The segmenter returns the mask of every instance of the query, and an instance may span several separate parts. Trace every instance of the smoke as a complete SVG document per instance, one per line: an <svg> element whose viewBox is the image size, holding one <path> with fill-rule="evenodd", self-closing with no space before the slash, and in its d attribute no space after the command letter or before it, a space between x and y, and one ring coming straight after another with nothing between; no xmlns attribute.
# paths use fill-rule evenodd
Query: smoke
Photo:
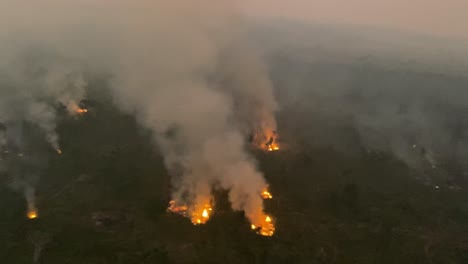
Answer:
<svg viewBox="0 0 468 264"><path fill-rule="evenodd" d="M33 42L29 48L8 48L0 49L0 53L4 59L0 64L0 72L1 76L0 83L1 87L0 92L0 122L6 124L28 122L37 126L43 131L47 140L55 150L59 149L59 138L56 132L56 121L57 109L58 103L66 106L70 113L74 115L74 108L84 96L85 92L85 83L83 78L72 65L62 61L56 55L48 53L44 54L36 48ZM16 39L4 39L4 43L8 44Z"/></svg>
<svg viewBox="0 0 468 264"><path fill-rule="evenodd" d="M24 193L27 204L27 211L32 213L36 214L37 210L35 202L35 189L31 186L26 186L24 189ZM33 218L37 217L34 214Z"/></svg>
<svg viewBox="0 0 468 264"><path fill-rule="evenodd" d="M257 40L266 47L274 81L278 91L282 110L280 118L283 126L294 130L294 138L304 137L309 144L328 145L348 154L365 153L375 156L389 154L404 162L411 168L425 174L443 174L447 177L466 177L466 172L468 123L466 118L468 94L466 88L468 83L466 62L468 57L466 47L456 42L424 36L357 28L289 23L274 23L258 28Z"/></svg>
<svg viewBox="0 0 468 264"><path fill-rule="evenodd" d="M249 46L244 37L241 24L236 15L232 6L218 1L203 1L196 4L166 4L147 16L152 17L164 17L164 24L153 21L149 27L146 20L143 24L128 21L129 32L125 32L132 41L120 46L118 57L121 68L116 72L113 87L118 104L126 110L135 113L140 122L153 131L155 138L163 153L166 165L173 177L173 200L189 205L189 213L197 211L211 201L213 185L229 190L229 196L233 209L243 211L252 223L259 224L263 218L263 207L260 193L266 185L262 175L256 168L256 163L245 150L244 144L247 134L262 125L262 129L274 130L276 126L273 115L276 107L272 87L260 58Z"/></svg>
<svg viewBox="0 0 468 264"><path fill-rule="evenodd" d="M277 109L270 80L260 57L246 37L242 20L235 6L228 1L203 0L195 2L143 1L136 3L117 1L102 3L94 1L60 1L40 1L33 3L10 3L9 8L2 8L0 13L10 21L0 36L7 38L10 42L25 41L46 51L43 60L37 61L39 76L18 75L10 89L15 96L2 97L0 112L4 121L19 117L37 124L46 132L48 141L55 147L59 147L55 129L55 114L52 102L60 102L73 111L73 104L83 97L86 73L110 75L110 88L116 103L123 111L134 114L142 126L150 129L162 153L169 172L173 177L173 199L186 204L193 211L211 201L213 188L229 189L229 198L235 210L244 211L251 222L259 225L264 213L260 193L266 185L262 173L257 170L256 163L245 148L246 136L252 132L266 133L276 129L274 113ZM8 111L13 99L21 101L21 111ZM29 64L25 61L18 61L21 68ZM7 69L8 73L22 72L17 69ZM21 49L13 54L23 54L28 50Z"/></svg>
<svg viewBox="0 0 468 264"><path fill-rule="evenodd" d="M222 87L233 96L236 115L242 130L247 133L255 131L263 136L271 136L271 132L276 130L277 126L275 118L272 114L278 110L278 105L272 91L272 83L267 74L267 70L264 64L251 48L247 47L245 43L241 43L236 47L231 46L222 59L218 75L221 80ZM267 141L269 137L261 139Z"/></svg>

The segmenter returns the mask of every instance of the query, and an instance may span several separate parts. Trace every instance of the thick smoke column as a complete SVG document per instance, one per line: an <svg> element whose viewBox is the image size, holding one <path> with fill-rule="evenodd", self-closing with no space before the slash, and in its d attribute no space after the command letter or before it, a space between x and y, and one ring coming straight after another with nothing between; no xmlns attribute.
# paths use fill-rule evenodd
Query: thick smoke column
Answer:
<svg viewBox="0 0 468 264"><path fill-rule="evenodd" d="M82 96L84 69L93 74L106 74L111 80L110 88L116 103L122 110L135 115L142 126L150 129L163 154L169 172L173 177L173 198L178 202L186 204L189 212L197 211L212 199L212 188L219 187L230 190L229 198L234 209L245 212L249 220L258 227L264 219L262 200L260 195L266 184L253 159L245 150L245 141L251 130L274 130L276 126L274 115L276 106L267 72L258 55L249 45L235 7L228 1L201 0L196 2L142 1L135 3L123 1L104 2L90 1L62 1L58 3L51 1L41 1L24 5L13 3L1 15L19 28L9 29L17 39L25 40L56 54L61 64L39 63L47 74L40 80L46 80L46 89L40 89L40 97L29 98L23 105L31 106L40 103L36 98L49 98L67 105ZM48 133L51 143L56 141L53 133L54 115L42 103L34 108L30 120L37 120ZM31 78L18 78L23 81Z"/></svg>
<svg viewBox="0 0 468 264"><path fill-rule="evenodd" d="M264 67L255 53L245 47L239 23L228 5L212 1L203 1L196 4L166 4L162 15L158 12L162 9L146 15L153 17L164 17L164 24L155 22L151 25L130 22L127 26L130 30L128 38L134 40L121 46L122 51L118 54L121 69L117 72L113 87L119 104L136 114L141 123L152 129L164 155L166 164L173 177L174 190L173 199L187 205L189 214L202 210L210 201L213 186L219 186L230 191L229 196L233 209L245 212L250 221L260 227L264 217L262 201L260 194L266 185L261 173L257 171L255 163L244 149L247 127L253 129L255 125L269 124L273 130L276 126L273 115L276 105L272 93L272 88ZM149 54L137 52L142 50L150 51ZM226 77L226 80L219 81L219 76Z"/></svg>

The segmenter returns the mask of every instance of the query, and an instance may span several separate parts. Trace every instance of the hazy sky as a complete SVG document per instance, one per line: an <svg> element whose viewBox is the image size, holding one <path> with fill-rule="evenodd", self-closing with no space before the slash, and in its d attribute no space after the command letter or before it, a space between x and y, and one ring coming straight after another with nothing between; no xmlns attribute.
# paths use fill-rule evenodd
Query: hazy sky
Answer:
<svg viewBox="0 0 468 264"><path fill-rule="evenodd" d="M248 14L258 16L269 16L290 18L322 23L363 25L415 32L454 38L461 38L468 41L468 0L238 0L242 2L242 7Z"/></svg>

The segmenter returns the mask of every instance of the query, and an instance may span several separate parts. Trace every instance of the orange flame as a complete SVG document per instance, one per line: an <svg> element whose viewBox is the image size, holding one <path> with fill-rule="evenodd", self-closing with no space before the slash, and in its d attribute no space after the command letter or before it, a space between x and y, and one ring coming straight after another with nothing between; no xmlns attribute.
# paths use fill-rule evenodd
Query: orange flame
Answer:
<svg viewBox="0 0 468 264"><path fill-rule="evenodd" d="M36 219L38 217L38 213L36 209L30 209L27 213L27 218L32 219Z"/></svg>
<svg viewBox="0 0 468 264"><path fill-rule="evenodd" d="M275 231L275 227L273 223L273 221L271 217L267 215L265 215L260 222L261 223L255 224L251 224L251 228L252 230L256 230L257 234L264 236L273 236Z"/></svg>
<svg viewBox="0 0 468 264"><path fill-rule="evenodd" d="M194 208L189 210L188 206L184 205L177 205L176 201L172 200L169 202L169 206L167 210L174 213L179 214L185 217L189 217L194 225L203 224L205 224L209 219L212 213L212 208L211 204L208 203L202 206L194 206ZM188 211L191 211L190 216L187 215L189 215Z"/></svg>
<svg viewBox="0 0 468 264"><path fill-rule="evenodd" d="M272 199L273 197L271 193L269 192L267 188L266 188L262 191L261 196L264 199Z"/></svg>
<svg viewBox="0 0 468 264"><path fill-rule="evenodd" d="M278 137L278 135L276 131L269 130L271 131L265 131L261 133L258 134L257 139L256 141L255 139L255 145L259 146L258 147L270 152L276 151L280 150L280 147L277 141Z"/></svg>
<svg viewBox="0 0 468 264"><path fill-rule="evenodd" d="M88 112L88 109L84 108L78 108L75 112L79 114L83 114Z"/></svg>
<svg viewBox="0 0 468 264"><path fill-rule="evenodd" d="M71 101L67 106L68 111L71 113L79 114L83 114L88 112L88 109L80 107L76 102Z"/></svg>
<svg viewBox="0 0 468 264"><path fill-rule="evenodd" d="M191 220L194 225L203 224L204 224L209 220L212 210L211 205L207 204L206 203L203 207L203 210L199 209L198 210L194 210L191 215Z"/></svg>
<svg viewBox="0 0 468 264"><path fill-rule="evenodd" d="M267 215L262 212L260 212L259 216L256 221L255 219L254 222L256 223L251 223L251 229L256 231L258 235L267 236L273 236L273 235L275 231L275 227L272 218L268 215ZM271 193L269 191L267 185L260 194L261 197L266 200L267 199L272 199L273 197Z"/></svg>
<svg viewBox="0 0 468 264"><path fill-rule="evenodd" d="M187 206L183 205L177 205L177 203L173 200L172 199L169 203L169 207L168 207L167 211L178 214L185 216L186 214L187 208L188 210Z"/></svg>
<svg viewBox="0 0 468 264"><path fill-rule="evenodd" d="M274 143L271 144L267 146L267 151L271 152L274 151L278 151L280 148L278 144Z"/></svg>

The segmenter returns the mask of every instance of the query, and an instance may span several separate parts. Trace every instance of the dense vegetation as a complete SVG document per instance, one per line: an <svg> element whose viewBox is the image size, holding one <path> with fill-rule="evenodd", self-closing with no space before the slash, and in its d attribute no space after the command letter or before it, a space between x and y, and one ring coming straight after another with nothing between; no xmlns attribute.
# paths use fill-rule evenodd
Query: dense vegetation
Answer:
<svg viewBox="0 0 468 264"><path fill-rule="evenodd" d="M170 179L149 134L138 126L134 118L120 113L105 95L90 92L89 113L76 118L62 117L58 129L64 154L58 155L52 150L42 155L48 159L41 170L37 191L37 201L40 217L32 221L25 218L25 202L22 195L8 187L8 173L1 174L0 207L0 264L32 263L34 248L43 242L42 263L51 264L199 263L468 263L468 194L463 182L453 183L439 178L429 179L421 176L424 172L411 169L388 153L370 152L360 146L356 133L346 123L330 124L314 115L309 103L285 102L279 115L282 150L274 153L251 150L270 184L274 199L267 202L267 209L274 217L278 232L272 237L261 237L252 232L242 213L229 211L224 192L216 191L217 201L214 217L205 225L193 226L187 219L166 212L170 189ZM349 69L360 85L380 83L371 77L393 81L402 77L392 69L381 69L359 63L355 65L334 65L341 69ZM47 150L47 145L38 136L33 143ZM101 87L104 83L96 82L91 87ZM412 82L424 79L416 74ZM375 71L369 75L362 75L362 71ZM275 80L282 87L280 78L276 75ZM336 141L325 136L337 135ZM306 93L301 99L309 100Z"/></svg>

